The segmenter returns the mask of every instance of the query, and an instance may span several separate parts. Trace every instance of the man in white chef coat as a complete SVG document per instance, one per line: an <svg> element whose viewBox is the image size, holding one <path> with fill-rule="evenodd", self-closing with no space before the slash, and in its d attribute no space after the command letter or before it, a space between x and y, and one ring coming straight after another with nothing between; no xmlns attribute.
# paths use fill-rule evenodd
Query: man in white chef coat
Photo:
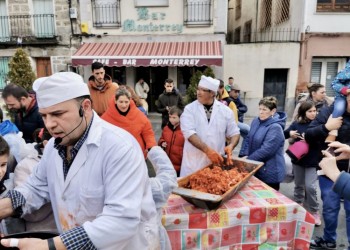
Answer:
<svg viewBox="0 0 350 250"><path fill-rule="evenodd" d="M61 72L51 76L37 79L34 83L33 88L37 95L38 106L46 127L53 137L46 146L42 159L24 186L19 187L9 192L8 196L0 201L0 219L15 214L20 216L38 209L51 200L57 227L60 235L46 241L39 239L1 240L1 244L8 246L17 246L21 249L59 249L157 249L159 245L159 236L156 210L152 195L143 154L136 140L127 132L100 119L98 115L92 110L89 89L80 75L70 72Z"/></svg>
<svg viewBox="0 0 350 250"><path fill-rule="evenodd" d="M181 129L185 138L182 163L181 167L180 176L186 176L211 163L216 164L223 164L223 159L222 154L232 152L238 143L240 136L239 129L235 121L232 110L220 102L215 99L216 94L219 86L219 80L210 77L202 76L197 88L197 100L186 106L180 119ZM226 137L230 143L225 147Z"/></svg>

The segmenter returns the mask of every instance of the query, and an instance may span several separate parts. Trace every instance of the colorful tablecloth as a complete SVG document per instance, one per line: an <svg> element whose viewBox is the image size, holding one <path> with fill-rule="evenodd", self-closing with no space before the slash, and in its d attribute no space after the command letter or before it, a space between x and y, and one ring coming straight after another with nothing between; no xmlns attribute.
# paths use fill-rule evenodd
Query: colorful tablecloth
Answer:
<svg viewBox="0 0 350 250"><path fill-rule="evenodd" d="M236 249L234 250L271 249L285 250L287 249L300 250L309 249L310 242L314 229L314 218L304 208L280 193L271 188L253 176L238 193L216 210L210 211L195 207L177 195L170 195L167 206L163 208L163 213L162 222L168 233L172 246L172 250L185 249Z"/></svg>

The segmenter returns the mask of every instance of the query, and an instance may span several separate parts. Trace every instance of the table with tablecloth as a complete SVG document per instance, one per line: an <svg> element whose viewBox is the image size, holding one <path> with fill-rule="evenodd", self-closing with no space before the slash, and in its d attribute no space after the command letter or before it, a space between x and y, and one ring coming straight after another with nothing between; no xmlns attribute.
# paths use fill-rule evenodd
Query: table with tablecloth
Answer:
<svg viewBox="0 0 350 250"><path fill-rule="evenodd" d="M169 197L167 204L163 209L162 222L168 233L173 250L184 249L240 249L244 250L259 249L273 249L284 250L288 249L299 250L309 249L310 242L314 229L314 217L302 207L282 194L276 191L253 176L231 199L227 201L216 210L207 210L195 207L177 195L173 194Z"/></svg>

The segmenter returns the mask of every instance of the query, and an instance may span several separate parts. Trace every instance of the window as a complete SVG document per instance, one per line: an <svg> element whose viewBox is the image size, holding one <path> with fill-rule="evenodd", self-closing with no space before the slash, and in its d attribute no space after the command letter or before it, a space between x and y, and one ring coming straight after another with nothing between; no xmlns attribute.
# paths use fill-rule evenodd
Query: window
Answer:
<svg viewBox="0 0 350 250"><path fill-rule="evenodd" d="M279 24L284 22L288 20L289 18L290 0L278 0L274 2L275 6L275 24Z"/></svg>
<svg viewBox="0 0 350 250"><path fill-rule="evenodd" d="M271 27L272 23L272 0L263 0L262 2L260 16L260 29L263 30Z"/></svg>
<svg viewBox="0 0 350 250"><path fill-rule="evenodd" d="M10 40L9 21L7 13L6 0L0 0L0 42L6 42ZM0 85L1 83L1 74L0 76Z"/></svg>
<svg viewBox="0 0 350 250"><path fill-rule="evenodd" d="M234 43L236 44L240 43L241 28L242 27L239 27L235 29L234 34Z"/></svg>
<svg viewBox="0 0 350 250"><path fill-rule="evenodd" d="M169 5L169 0L134 0L135 7L168 7Z"/></svg>
<svg viewBox="0 0 350 250"><path fill-rule="evenodd" d="M35 36L39 38L51 38L55 36L55 23L53 11L54 7L53 6L53 1L51 0L33 0L33 9L34 13L33 14L34 32ZM30 27L27 27L28 23L27 20L23 19L24 20L20 20L20 24L18 23L16 24L21 26L22 28L25 27L30 30ZM23 34L23 30L20 30L17 35L20 36Z"/></svg>
<svg viewBox="0 0 350 250"><path fill-rule="evenodd" d="M9 67L8 66L10 58L8 57L0 57L0 87L1 91L6 85L7 75L9 71Z"/></svg>
<svg viewBox="0 0 350 250"><path fill-rule="evenodd" d="M243 41L244 42L248 43L249 42L251 41L251 32L252 20L251 20L247 22L246 22L244 26Z"/></svg>
<svg viewBox="0 0 350 250"><path fill-rule="evenodd" d="M190 26L208 26L212 24L212 0L183 0L185 1L184 6L185 10L184 11L184 21L185 25Z"/></svg>
<svg viewBox="0 0 350 250"><path fill-rule="evenodd" d="M241 16L241 0L236 0L235 16L235 19L238 20Z"/></svg>
<svg viewBox="0 0 350 250"><path fill-rule="evenodd" d="M326 92L327 96L334 97L335 95L334 91L332 88L331 84L336 75L337 75L338 71L344 68L346 63L346 58L313 58L311 66L310 82L315 83L320 83L324 85L325 85Z"/></svg>
<svg viewBox="0 0 350 250"><path fill-rule="evenodd" d="M92 0L92 4L93 26L95 27L121 27L120 1L121 0Z"/></svg>
<svg viewBox="0 0 350 250"><path fill-rule="evenodd" d="M350 12L350 0L317 0L317 12Z"/></svg>

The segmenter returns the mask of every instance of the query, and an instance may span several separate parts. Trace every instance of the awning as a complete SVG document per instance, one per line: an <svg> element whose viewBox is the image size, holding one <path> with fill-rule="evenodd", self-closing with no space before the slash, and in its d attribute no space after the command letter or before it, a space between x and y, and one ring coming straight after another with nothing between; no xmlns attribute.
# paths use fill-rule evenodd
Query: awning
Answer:
<svg viewBox="0 0 350 250"><path fill-rule="evenodd" d="M82 45L72 57L72 66L81 66L91 65L93 62L98 61L108 66L115 66L119 67L124 66L130 67L147 66L196 66L213 65L222 66L222 58L221 41L206 41L202 42L155 42L133 43L86 43Z"/></svg>

